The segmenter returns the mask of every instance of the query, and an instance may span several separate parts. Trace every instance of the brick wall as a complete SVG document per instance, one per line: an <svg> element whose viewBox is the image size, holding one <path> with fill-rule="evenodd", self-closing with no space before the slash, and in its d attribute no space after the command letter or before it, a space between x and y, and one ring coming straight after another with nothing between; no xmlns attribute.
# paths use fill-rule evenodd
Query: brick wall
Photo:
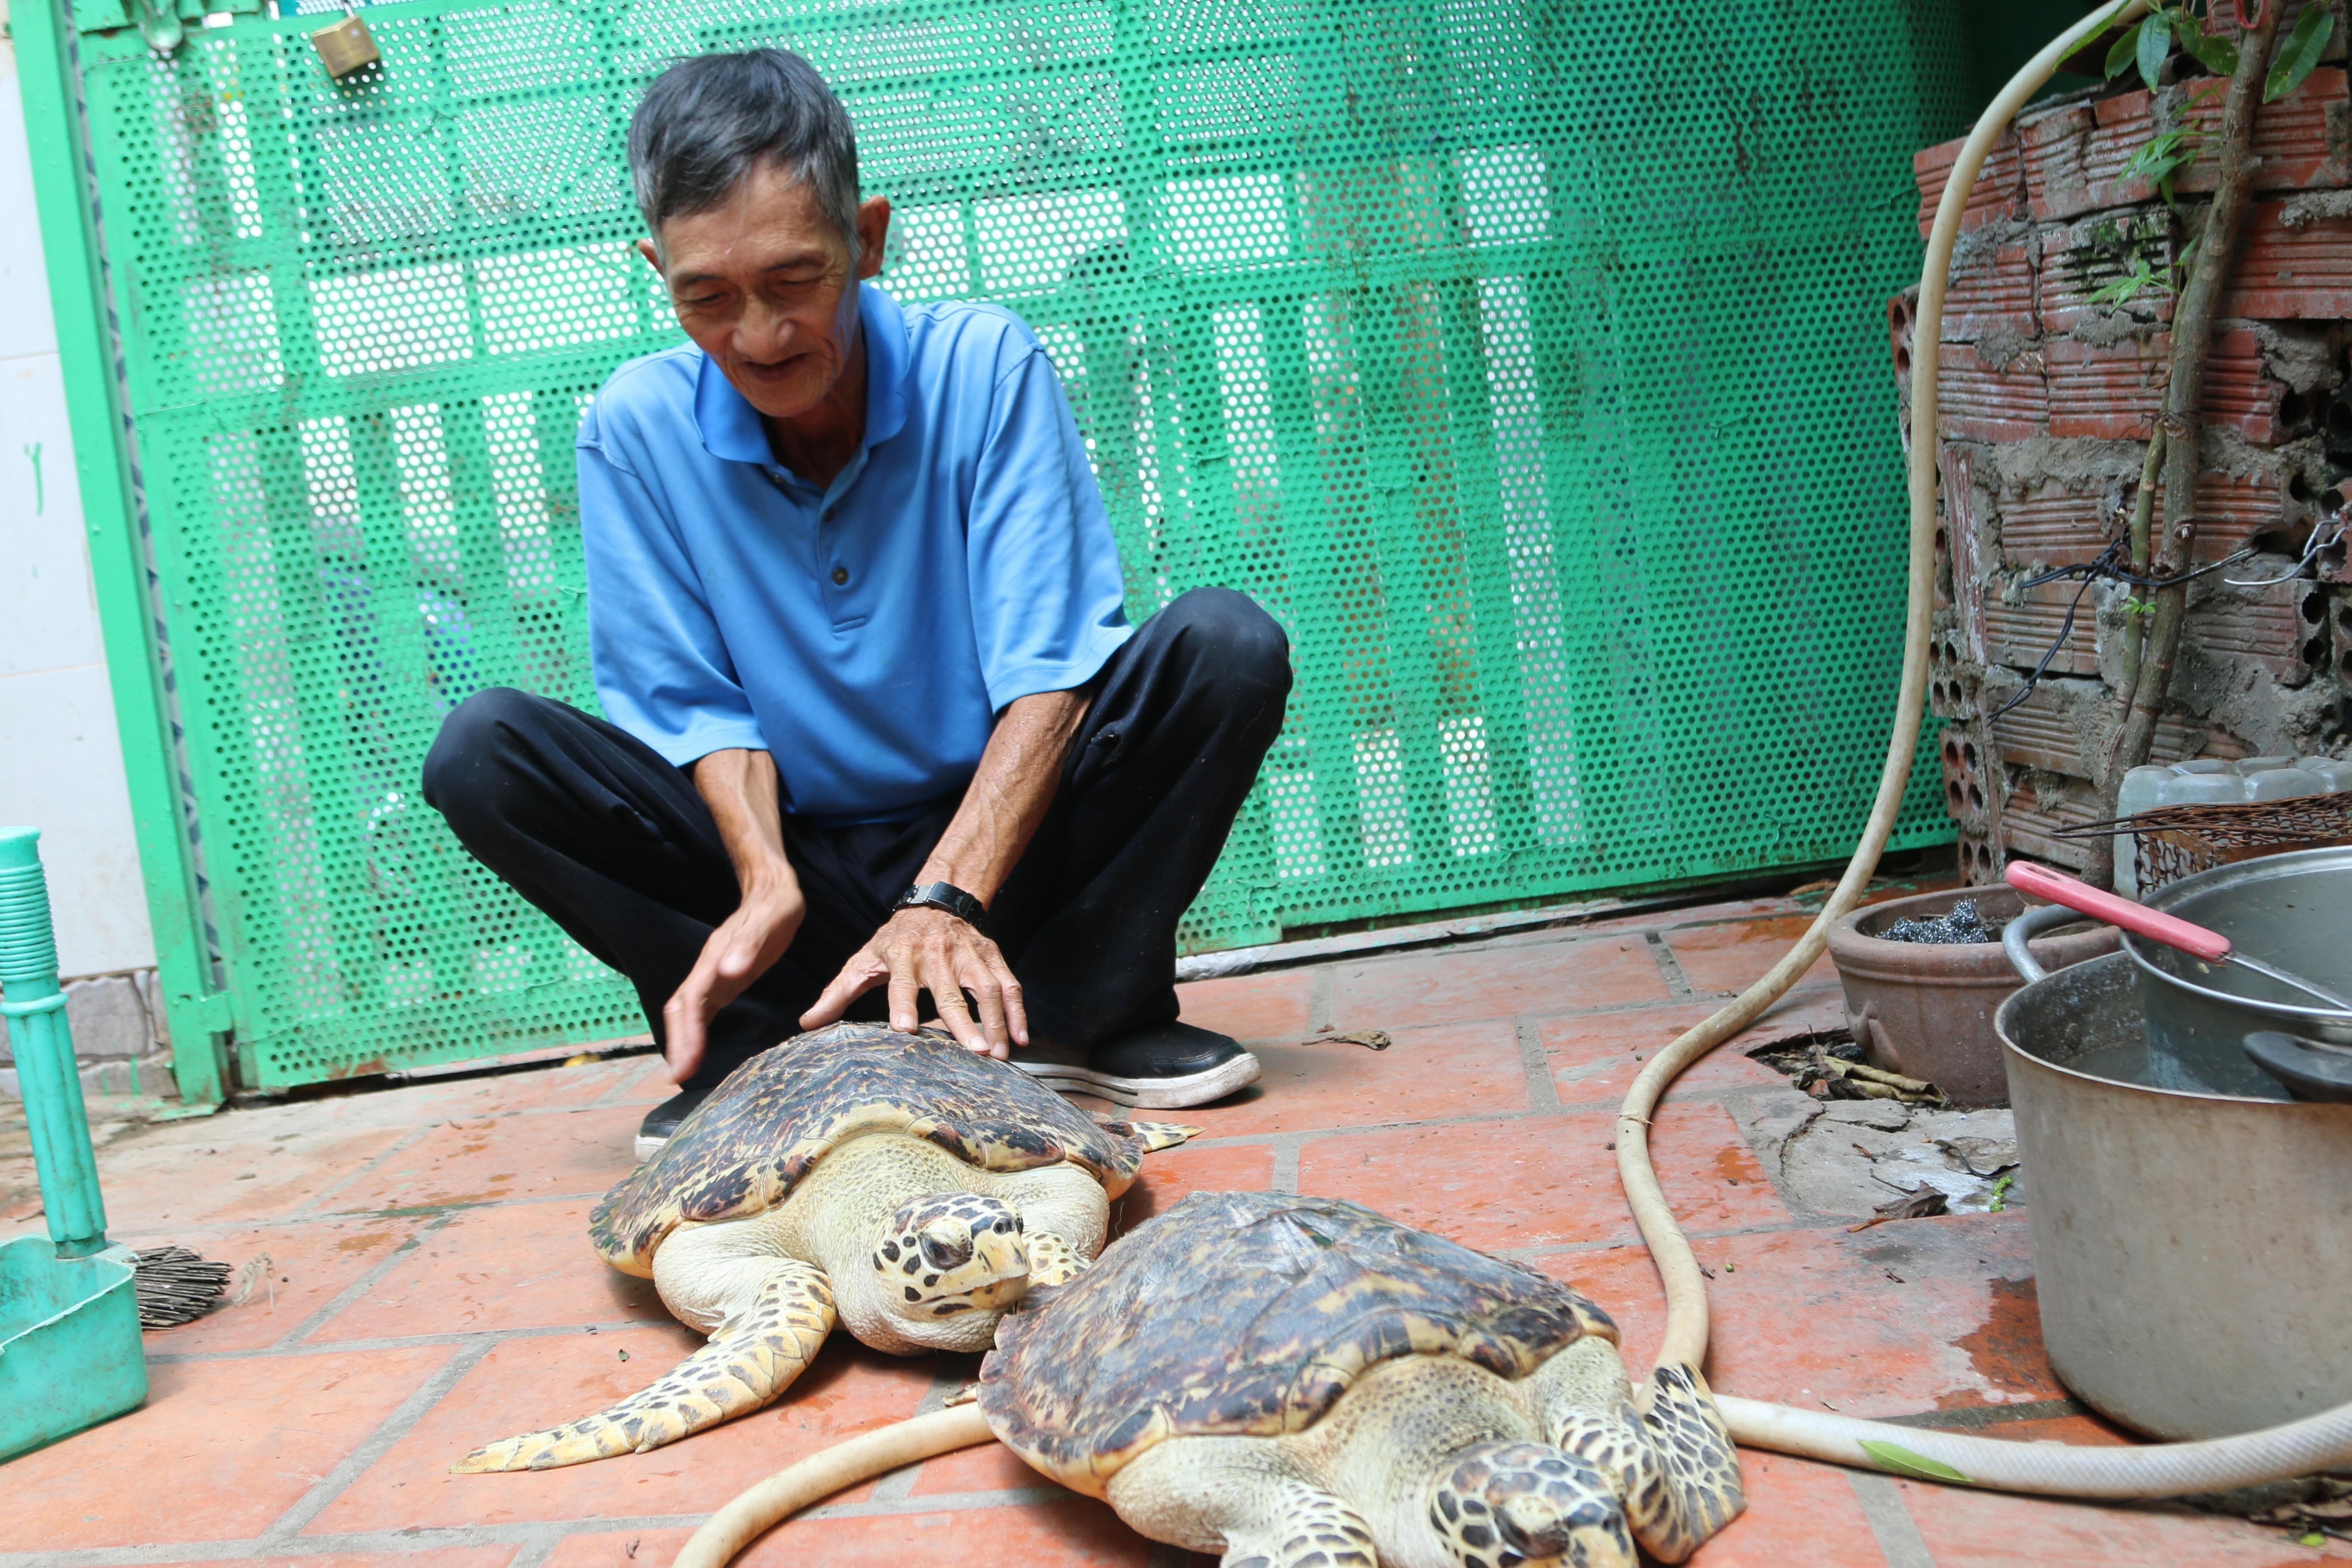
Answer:
<svg viewBox="0 0 2352 1568"><path fill-rule="evenodd" d="M1947 799L1971 879L1993 880L2011 852L2079 868L2088 846L2055 834L2095 816L2098 779L2116 740L2123 587L2099 583L2084 595L2071 634L2059 636L2077 584L2024 584L2050 568L2088 562L2125 530L2168 374L2172 297L2159 287L2110 307L2092 296L2143 262L2163 276L2200 222L2216 161L2210 150L2176 181L2177 211L2126 172L2135 152L2168 126L2213 127L2221 84L2202 77L2153 91L2105 89L2034 105L1996 149L1969 200L1942 321L1937 430L1942 505L1930 707L1949 724L1942 749ZM2352 710L2352 577L2340 544L2298 581L2268 589L2231 586L2223 577L2273 578L2292 568L2315 527L2329 531L2352 510L2352 102L2340 45L2294 96L2264 109L2257 121L2258 188L2206 370L2200 562L2252 546L2257 557L2194 586L2183 655L2155 759L2344 752ZM1916 154L1922 236L1927 233L1958 142ZM1916 291L1890 302L1890 349L1907 395ZM2047 673L2035 694L1998 720L1990 718L2048 652Z"/></svg>

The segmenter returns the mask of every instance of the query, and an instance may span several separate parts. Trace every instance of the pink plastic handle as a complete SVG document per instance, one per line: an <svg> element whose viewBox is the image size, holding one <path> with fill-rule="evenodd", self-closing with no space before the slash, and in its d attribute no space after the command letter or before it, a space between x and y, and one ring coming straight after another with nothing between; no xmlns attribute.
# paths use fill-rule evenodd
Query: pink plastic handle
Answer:
<svg viewBox="0 0 2352 1568"><path fill-rule="evenodd" d="M2005 881L2021 892L2046 899L2211 963L2224 962L2232 951L2230 940L2222 934L2140 905L2034 863L2012 859L2004 869Z"/></svg>

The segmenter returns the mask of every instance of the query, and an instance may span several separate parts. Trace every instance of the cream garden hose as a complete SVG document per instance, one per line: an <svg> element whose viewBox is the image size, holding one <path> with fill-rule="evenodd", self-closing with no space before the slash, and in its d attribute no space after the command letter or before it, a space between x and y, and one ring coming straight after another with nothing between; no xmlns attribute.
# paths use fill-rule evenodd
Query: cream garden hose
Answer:
<svg viewBox="0 0 2352 1568"><path fill-rule="evenodd" d="M1912 363L1907 608L1899 695L1878 793L1854 856L1811 927L1763 978L1655 1056L1631 1087L1618 1118L1616 1149L1622 1184L1666 1289L1667 1323L1658 1364L1701 1366L1710 1330L1704 1275L1658 1184L1646 1136L1654 1107L1676 1076L1761 1016L1820 958L1832 925L1856 906L1874 872L1905 795L1924 711L1932 609L1937 475L1936 440L1940 331L1949 265L1969 197L1988 154L2020 110L2083 42L2147 10L2147 0L2116 0L2074 25L2036 55L1989 105L1963 145L1941 195L1922 273ZM2125 1447L2013 1442L1880 1423L1717 1394L1730 1434L1741 1444L1855 1467L2005 1490L2082 1498L2137 1499L2216 1491L2352 1466L2352 1404L2280 1426L2223 1439ZM697 1531L678 1556L677 1568L720 1568L754 1538L788 1515L875 1475L992 1438L977 1405L962 1405L873 1430L787 1468L738 1497Z"/></svg>

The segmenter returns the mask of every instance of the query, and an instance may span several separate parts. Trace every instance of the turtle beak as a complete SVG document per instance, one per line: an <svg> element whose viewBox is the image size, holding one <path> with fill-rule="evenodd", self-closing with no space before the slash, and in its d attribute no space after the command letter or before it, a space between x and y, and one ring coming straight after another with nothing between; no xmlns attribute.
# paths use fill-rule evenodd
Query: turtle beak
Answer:
<svg viewBox="0 0 2352 1568"><path fill-rule="evenodd" d="M991 1281L972 1290L968 1297L975 1305L992 1310L1010 1308L1025 1295L1030 1281L1025 1238L1020 1231L1003 1232L985 1229L972 1239L979 1264L986 1268Z"/></svg>

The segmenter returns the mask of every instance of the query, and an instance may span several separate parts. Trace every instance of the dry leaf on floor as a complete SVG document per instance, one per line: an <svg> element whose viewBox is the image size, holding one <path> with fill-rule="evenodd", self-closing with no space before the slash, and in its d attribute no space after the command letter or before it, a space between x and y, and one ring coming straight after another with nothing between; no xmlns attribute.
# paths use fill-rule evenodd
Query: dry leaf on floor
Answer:
<svg viewBox="0 0 2352 1568"><path fill-rule="evenodd" d="M1948 1212L1948 1200L1945 1194L1933 1188L1923 1189L1879 1206L1871 1218L1847 1227L1851 1233L1894 1220L1938 1215Z"/></svg>
<svg viewBox="0 0 2352 1568"><path fill-rule="evenodd" d="M1389 1033L1377 1029L1367 1029L1332 1035L1325 1037L1328 1043L1344 1043L1360 1045L1377 1051L1388 1049L1392 1042Z"/></svg>

